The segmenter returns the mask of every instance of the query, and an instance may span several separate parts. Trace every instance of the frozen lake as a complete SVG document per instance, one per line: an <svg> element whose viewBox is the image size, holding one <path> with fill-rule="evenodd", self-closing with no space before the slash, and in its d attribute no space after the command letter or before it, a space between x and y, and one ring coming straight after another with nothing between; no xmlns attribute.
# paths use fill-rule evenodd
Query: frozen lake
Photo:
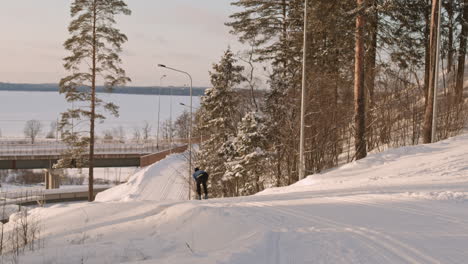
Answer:
<svg viewBox="0 0 468 264"><path fill-rule="evenodd" d="M45 135L50 129L51 122L55 121L60 117L60 113L72 106L65 101L64 96L56 92L20 92L0 91L0 128L2 137L24 137L23 131L26 121L33 119L40 120L43 126L41 137L45 137ZM125 130L127 137L131 137L131 133L135 127L142 127L145 120L152 125L152 134L156 134L158 102L158 95L140 95L118 94L97 94L102 100L113 102L120 106L120 116L116 118L107 115L108 118L101 124L97 124L97 131L98 135L102 135L103 131L122 126ZM180 105L180 102L189 106L190 100L190 96L161 96L161 101L160 124L170 118L172 104L172 118L173 122L184 110L189 110L188 107ZM200 97L193 97L193 107L198 107L200 102Z"/></svg>

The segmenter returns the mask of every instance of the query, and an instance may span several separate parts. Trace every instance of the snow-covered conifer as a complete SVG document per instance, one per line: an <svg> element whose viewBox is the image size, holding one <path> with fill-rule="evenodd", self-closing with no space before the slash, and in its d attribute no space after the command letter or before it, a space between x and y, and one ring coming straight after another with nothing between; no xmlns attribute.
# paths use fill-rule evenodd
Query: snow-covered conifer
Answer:
<svg viewBox="0 0 468 264"><path fill-rule="evenodd" d="M249 195L261 191L264 187L264 182L268 180L269 173L268 158L268 154L266 150L268 143L266 135L267 129L264 123L263 117L258 112L248 112L240 123L239 131L236 137L232 142L233 152L235 155L227 164L227 170L223 179L226 181L232 181L235 186L235 195Z"/></svg>
<svg viewBox="0 0 468 264"><path fill-rule="evenodd" d="M236 60L233 54L229 48L223 56L218 64L213 64L213 70L210 74L211 80L213 87L206 90L205 95L202 97L197 130L204 137L204 141L200 145L198 165L209 172L212 191L215 196L227 196L229 187L223 185L222 178L225 172L225 162L227 161L224 147L228 146L225 143L235 136L237 132L238 112L238 102L234 88L245 79L242 75L243 67L236 65Z"/></svg>

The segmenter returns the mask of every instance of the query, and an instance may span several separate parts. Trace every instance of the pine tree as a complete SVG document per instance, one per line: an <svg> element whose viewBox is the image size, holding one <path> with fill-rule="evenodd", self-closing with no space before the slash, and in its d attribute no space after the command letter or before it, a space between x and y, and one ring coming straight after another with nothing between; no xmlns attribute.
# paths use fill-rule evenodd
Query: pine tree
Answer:
<svg viewBox="0 0 468 264"><path fill-rule="evenodd" d="M70 109L62 114L60 126L64 133L64 141L70 145L71 149L57 165L59 167L72 165L78 167L89 166L89 201L94 200L93 188L94 168L95 122L106 118L99 110L102 107L114 116L118 116L118 107L114 104L105 102L96 96L96 86L101 82L110 92L113 87L125 85L130 80L120 66L121 62L119 54L122 50L122 46L128 38L115 27L116 22L114 18L118 14L130 15L131 13L124 1L120 0L75 0L71 6L71 14L72 20L68 29L71 36L64 44L65 49L72 54L64 59L64 68L71 74L60 80L60 93L65 94L66 100L71 103L80 103L79 107ZM77 131L75 123L89 122L89 132ZM89 158L83 158L84 151L89 151Z"/></svg>
<svg viewBox="0 0 468 264"><path fill-rule="evenodd" d="M214 195L219 196L226 196L231 186L224 185L222 179L226 170L225 165L227 159L225 155L229 144L225 144L231 141L237 133L237 124L239 121L237 106L238 102L236 94L234 90L244 79L242 75L243 67L236 65L236 59L229 48L224 54L219 63L213 65L213 70L210 74L211 80L213 87L206 90L201 102L198 130L204 137L204 142L201 143L198 165L210 173L210 180ZM205 141L205 134L207 138Z"/></svg>
<svg viewBox="0 0 468 264"><path fill-rule="evenodd" d="M277 63L281 63L285 67L288 59L286 55L278 58L279 53L288 54L291 47L287 45L292 26L296 22L291 20L290 13L292 9L292 5L300 0L259 1L253 0L239 0L232 3L233 5L242 9L242 10L231 15L232 21L225 24L232 27L232 33L238 35L241 42L246 42L254 45L259 56L259 60L268 60L272 59Z"/></svg>

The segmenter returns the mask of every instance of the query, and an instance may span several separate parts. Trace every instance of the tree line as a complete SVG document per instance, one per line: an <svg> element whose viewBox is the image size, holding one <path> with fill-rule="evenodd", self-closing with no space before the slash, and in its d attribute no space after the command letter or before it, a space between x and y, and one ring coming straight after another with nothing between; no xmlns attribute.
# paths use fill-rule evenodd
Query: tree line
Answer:
<svg viewBox="0 0 468 264"><path fill-rule="evenodd" d="M468 23L468 0L443 0L442 14L438 14L437 7L440 0L265 0L236 0L231 3L237 8L226 24L249 50L237 54L228 49L210 73L212 87L206 89L195 118L194 136L201 138L196 163L210 172L210 184L216 196L233 196L253 194L268 187L290 185L298 180L302 81L307 92L304 98L305 171L308 176L344 163L364 158L369 151L377 151L392 147L431 142L432 110L434 95L431 88L436 84L434 52L436 48L434 23L440 15L442 23L441 82L436 140L442 139L459 133L466 122L467 114L463 91ZM120 52L128 37L115 27L115 15L130 15L130 11L123 0L75 0L71 6L70 38L63 44L69 55L64 60L64 67L70 73L60 81L60 91L68 101L80 105L63 113L59 126L71 148L57 166L66 166L73 160L76 166L89 166L90 201L93 197L93 165L96 122L105 118L104 111L118 116L118 105L101 100L96 93L99 83L109 90L131 82L121 65ZM258 92L258 75L260 70L266 75L268 90ZM84 129L76 130L74 122L82 124Z"/></svg>
<svg viewBox="0 0 468 264"><path fill-rule="evenodd" d="M238 8L226 24L242 43L249 47L247 59L228 49L210 73L212 88L207 89L196 117L196 135L202 138L197 158L198 165L210 171L210 184L216 196L235 196L252 194L269 187L288 185L298 180L301 95L304 62L305 87L307 92L305 100L305 168L307 176L341 164L366 157L367 153L393 147L426 143L455 135L462 130L468 116L463 91L468 23L468 0L446 0L442 1L441 29L440 75L434 77L436 41L433 22L437 21L439 0L325 0L309 1L305 11L305 0L285 0L271 1L239 0L231 3ZM253 91L258 88L253 79L253 67L265 67L268 87L265 93L253 93L243 98L235 88L242 86ZM433 86L440 79L436 139L431 139ZM307 49L303 57L305 34Z"/></svg>
<svg viewBox="0 0 468 264"><path fill-rule="evenodd" d="M188 96L190 92L188 87L151 87L129 86L123 87L114 87L112 93L119 94L126 94L149 95L165 95L184 96ZM0 91L20 91L43 92L58 92L60 89L59 85L53 84L27 84L5 83L0 83ZM199 96L204 94L205 87L193 87L193 92L192 90L194 96ZM96 86L96 93L108 93L109 91L103 86ZM86 87L78 87L78 90L86 91Z"/></svg>
<svg viewBox="0 0 468 264"><path fill-rule="evenodd" d="M100 139L105 142L117 142L124 143L130 140L138 143L145 142L150 142L157 141L159 137L160 140L168 142L173 139L188 139L189 121L189 112L185 110L173 121L169 119L162 122L161 126L153 126L147 121L143 121L140 125L136 125L131 128L120 125L112 128L106 129L99 135L96 132L96 140ZM48 130L44 132L44 121L33 119L26 121L23 128L23 133L25 138L29 139L31 144L35 144L38 138L53 139L60 140L64 138L64 133L58 128L58 121L51 121ZM3 136L0 128L0 138L4 137Z"/></svg>

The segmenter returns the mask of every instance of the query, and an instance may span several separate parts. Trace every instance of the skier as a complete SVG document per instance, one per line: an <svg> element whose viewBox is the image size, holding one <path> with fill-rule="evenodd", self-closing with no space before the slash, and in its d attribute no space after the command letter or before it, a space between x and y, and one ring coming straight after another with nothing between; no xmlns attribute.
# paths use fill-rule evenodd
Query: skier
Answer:
<svg viewBox="0 0 468 264"><path fill-rule="evenodd" d="M194 171L193 178L195 179L197 186L198 201L199 200L201 200L201 186L199 185L203 185L204 193L204 199L208 199L207 183L208 177L209 176L207 172L199 169L200 168L195 168L195 173Z"/></svg>

